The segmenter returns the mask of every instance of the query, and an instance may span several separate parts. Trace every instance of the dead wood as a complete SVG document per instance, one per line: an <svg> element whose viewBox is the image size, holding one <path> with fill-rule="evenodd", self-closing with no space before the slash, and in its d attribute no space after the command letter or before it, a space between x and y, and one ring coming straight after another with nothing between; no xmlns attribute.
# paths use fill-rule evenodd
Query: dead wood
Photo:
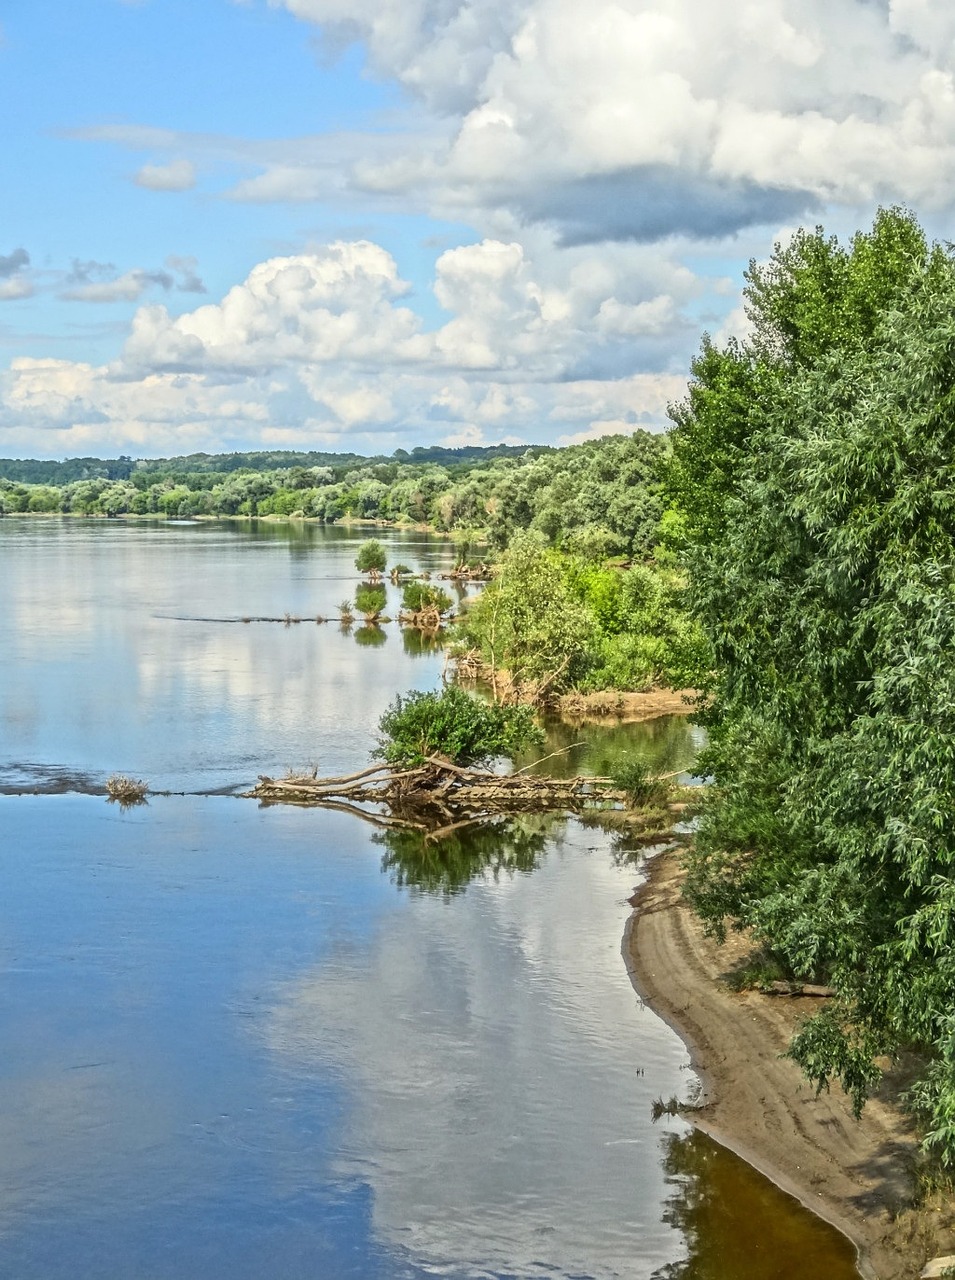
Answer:
<svg viewBox="0 0 955 1280"><path fill-rule="evenodd" d="M381 827L428 832L434 840L465 828L510 815L551 812L577 813L623 809L627 796L608 778L583 777L561 778L529 774L526 768L511 774L496 774L484 768L461 766L434 755L416 766L401 768L381 763L340 777L321 778L312 773L276 779L261 775L250 795L261 800L316 805L361 814Z"/></svg>

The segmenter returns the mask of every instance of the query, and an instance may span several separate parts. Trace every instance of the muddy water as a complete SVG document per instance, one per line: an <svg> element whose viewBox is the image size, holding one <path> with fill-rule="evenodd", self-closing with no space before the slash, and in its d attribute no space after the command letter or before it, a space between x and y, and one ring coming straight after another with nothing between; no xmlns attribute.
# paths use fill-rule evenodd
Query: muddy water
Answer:
<svg viewBox="0 0 955 1280"><path fill-rule="evenodd" d="M348 815L258 806L229 795L166 796L124 813L94 794L112 770L130 772L170 791L231 791L263 772L312 761L330 772L364 763L376 720L396 691L436 684L444 657L387 626L371 637L330 625L209 620L330 613L354 588L357 533L269 525L187 526L0 520L0 649L6 660L0 707L0 1038L4 1046L0 1119L0 1274L21 1277L426 1277L665 1277L686 1280L800 1280L853 1277L851 1249L763 1179L676 1120L650 1121L652 1100L693 1091L683 1045L635 999L619 951L637 873L625 844L574 822L537 819L435 848L382 836ZM692 758L691 730L679 721L594 735L590 767L625 749L678 769ZM440 541L389 535L392 559L438 570L449 554Z"/></svg>

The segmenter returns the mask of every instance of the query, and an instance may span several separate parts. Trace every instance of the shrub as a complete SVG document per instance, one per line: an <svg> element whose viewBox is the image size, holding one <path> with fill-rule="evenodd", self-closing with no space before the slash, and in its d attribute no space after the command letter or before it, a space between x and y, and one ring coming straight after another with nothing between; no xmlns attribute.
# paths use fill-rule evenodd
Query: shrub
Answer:
<svg viewBox="0 0 955 1280"><path fill-rule="evenodd" d="M363 583L357 586L355 593L355 609L368 620L373 620L380 615L386 604L386 589L382 586L375 586Z"/></svg>
<svg viewBox="0 0 955 1280"><path fill-rule="evenodd" d="M476 763L498 756L511 756L528 745L543 743L543 735L528 706L502 706L483 702L454 685L439 692L413 692L403 696L399 694L378 723L382 736L375 754L389 763L408 766L419 764L428 756L439 755L461 765Z"/></svg>
<svg viewBox="0 0 955 1280"><path fill-rule="evenodd" d="M624 791L631 805L635 807L643 807L665 804L669 798L672 790L670 780L657 777L651 771L645 761L637 757L630 757L618 765L612 775L615 786Z"/></svg>
<svg viewBox="0 0 955 1280"><path fill-rule="evenodd" d="M361 543L355 562L356 568L361 572L376 575L383 573L387 564L387 557L385 549L381 542L375 539L371 539Z"/></svg>
<svg viewBox="0 0 955 1280"><path fill-rule="evenodd" d="M449 594L438 586L423 582L415 581L406 584L403 589L402 598L402 608L411 613L418 613L432 610L439 614L447 612L452 606L452 600Z"/></svg>

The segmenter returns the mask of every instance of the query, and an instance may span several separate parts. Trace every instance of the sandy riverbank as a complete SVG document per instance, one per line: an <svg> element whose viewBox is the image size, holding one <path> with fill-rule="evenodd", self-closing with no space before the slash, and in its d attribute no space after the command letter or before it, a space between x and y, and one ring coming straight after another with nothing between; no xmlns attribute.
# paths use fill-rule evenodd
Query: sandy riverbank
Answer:
<svg viewBox="0 0 955 1280"><path fill-rule="evenodd" d="M915 1280L927 1258L955 1251L950 1209L910 1209L913 1187L911 1172L917 1143L908 1120L892 1102L899 1083L888 1078L882 1094L868 1103L861 1121L854 1121L848 1101L838 1087L818 1097L793 1063L780 1057L795 1026L819 1008L819 999L733 992L722 978L750 949L744 937L732 936L722 947L706 937L680 895L682 876L676 854L666 852L648 864L648 878L633 900L635 908L624 949L636 991L686 1042L703 1085L702 1107L686 1118L738 1154L850 1238L859 1250L860 1270L867 1280Z"/></svg>
<svg viewBox="0 0 955 1280"><path fill-rule="evenodd" d="M674 690L666 688L655 688L641 692L630 692L611 690L589 693L570 692L559 696L555 709L560 718L571 723L605 723L609 721L624 723L637 723L668 715L687 715L699 695L693 690Z"/></svg>

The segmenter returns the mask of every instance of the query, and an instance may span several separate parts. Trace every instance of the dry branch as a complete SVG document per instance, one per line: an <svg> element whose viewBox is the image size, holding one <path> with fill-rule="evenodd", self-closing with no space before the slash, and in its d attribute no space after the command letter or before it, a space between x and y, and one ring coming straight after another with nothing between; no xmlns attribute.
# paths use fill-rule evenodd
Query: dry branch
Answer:
<svg viewBox="0 0 955 1280"><path fill-rule="evenodd" d="M263 775L250 795L264 801L282 801L346 809L372 818L378 825L430 832L432 840L496 817L532 812L581 812L597 809L619 809L626 801L625 793L615 787L611 779L578 776L564 779L528 774L525 770L502 776L477 767L465 768L438 757L430 757L417 767L397 768L381 764L336 778L320 778L310 774L273 779Z"/></svg>

